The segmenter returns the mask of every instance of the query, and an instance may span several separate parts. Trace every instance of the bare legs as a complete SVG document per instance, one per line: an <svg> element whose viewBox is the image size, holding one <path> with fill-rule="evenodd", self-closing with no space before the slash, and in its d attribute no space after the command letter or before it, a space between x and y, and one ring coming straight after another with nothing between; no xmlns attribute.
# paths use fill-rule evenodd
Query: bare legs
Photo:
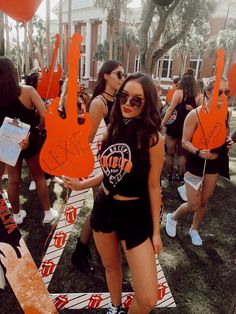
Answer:
<svg viewBox="0 0 236 314"><path fill-rule="evenodd" d="M36 155L26 159L27 164L30 170L33 180L35 181L36 187L37 192L42 205L44 211L48 211L50 209L50 205L49 194L47 185L45 177L43 172L40 166L39 161L39 155Z"/></svg>
<svg viewBox="0 0 236 314"><path fill-rule="evenodd" d="M155 307L157 300L157 275L155 261L155 257L151 241L152 240L148 239L138 246L132 249L128 250L126 249L126 245L124 241L122 241L122 244L131 273L135 295L128 312L128 314L147 314Z"/></svg>
<svg viewBox="0 0 236 314"><path fill-rule="evenodd" d="M176 211L172 217L173 220L178 220L182 216L187 213L192 212L194 212L194 215L192 223L192 228L196 230L198 230L200 224L204 216L209 198L212 196L215 188L218 176L218 174L205 174L202 189L197 191L194 189L189 185L185 183L188 201L187 202L182 204Z"/></svg>
<svg viewBox="0 0 236 314"><path fill-rule="evenodd" d="M167 149L166 154L166 165L167 173L171 178L174 173L174 159L176 148L176 146L177 140L168 135L166 135L166 145Z"/></svg>
<svg viewBox="0 0 236 314"><path fill-rule="evenodd" d="M39 162L38 155L28 158L26 161L29 167L32 177L36 184L37 191L44 211L50 210L49 194L44 175L40 167ZM15 214L19 213L20 206L19 201L19 192L21 180L21 176L22 160L23 159L19 158L15 166L7 165L8 177L9 175L8 184L8 192L9 200L11 204L13 211Z"/></svg>
<svg viewBox="0 0 236 314"><path fill-rule="evenodd" d="M172 177L174 173L174 159L176 151L177 153L177 164L178 172L180 176L183 176L185 171L186 157L186 152L183 148L180 140L170 137L172 136L166 135L166 145L167 149L166 154L166 167L169 177Z"/></svg>
<svg viewBox="0 0 236 314"><path fill-rule="evenodd" d="M135 296L129 309L129 314L147 314L154 308L157 301L157 277L154 253L150 238L135 248L128 250L126 249L126 245L124 241L121 242L131 271ZM95 243L102 260L105 269L107 284L110 292L113 305L117 306L121 304L122 280L121 259L119 241L115 232L109 233L93 232Z"/></svg>
<svg viewBox="0 0 236 314"><path fill-rule="evenodd" d="M101 257L103 265L105 268L106 279L111 298L113 305L117 306L121 304L122 280L121 257L119 241L115 232L109 233L95 232L93 231L94 240L98 251Z"/></svg>

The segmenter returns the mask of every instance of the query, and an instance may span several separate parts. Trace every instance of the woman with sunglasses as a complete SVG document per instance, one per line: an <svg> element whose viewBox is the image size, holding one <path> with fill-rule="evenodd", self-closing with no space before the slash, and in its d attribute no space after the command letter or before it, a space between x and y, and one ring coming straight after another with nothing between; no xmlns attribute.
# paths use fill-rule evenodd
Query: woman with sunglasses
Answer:
<svg viewBox="0 0 236 314"><path fill-rule="evenodd" d="M120 241L131 271L135 296L127 313L131 314L142 313L149 313L156 304L157 300L157 277L155 261L155 254L160 254L162 243L160 235L160 208L161 204L160 189L160 178L164 157L164 146L162 137L159 132L161 120L156 106L157 96L155 85L149 77L143 74L137 73L128 77L122 84L117 94L108 129L99 152L99 157L102 173L98 174L92 178L81 181L71 178L64 178L65 186L73 189L80 190L102 183L96 196L91 217L91 222L95 243L105 268L106 280L111 296L112 305L106 314L126 313L121 304L122 278Z"/></svg>
<svg viewBox="0 0 236 314"><path fill-rule="evenodd" d="M202 240L198 232L200 224L204 217L208 201L213 194L219 174L229 178L227 153L233 142L229 137L227 137L225 143L219 147L211 150L207 149L200 150L192 144L192 137L199 126L204 136L204 128L199 117L200 111L204 109L204 114L209 114L215 81L214 77L213 79L210 79L205 89L204 104L189 113L185 120L182 141L183 146L189 153L186 164L185 184L187 195L187 202L183 203L174 213L167 214L166 229L167 234L171 237L175 237L177 222L182 216L188 213L193 213L193 217L192 224L189 230L189 234L193 245L200 246L202 245ZM227 97L229 94L228 83L226 79L222 78L218 95L217 108L221 108L223 104L223 97ZM227 117L225 117L225 128L228 128ZM196 185L194 188L191 182L196 181Z"/></svg>
<svg viewBox="0 0 236 314"><path fill-rule="evenodd" d="M117 91L121 85L125 77L124 69L121 63L117 61L111 60L107 60L102 66L98 74L98 79L90 102L89 109L89 113L92 123L92 128L91 133L89 138L89 142L92 143L94 138L102 119L103 119L107 125L109 122L111 110L113 106L114 102L114 98ZM72 255L72 264L77 267L81 272L86 273L93 271L93 267L91 267L89 260L90 253L88 247L89 241L92 231L90 225L90 214L86 220L83 227L79 238L78 239L75 250ZM97 189L98 188L94 187L93 192L95 194Z"/></svg>

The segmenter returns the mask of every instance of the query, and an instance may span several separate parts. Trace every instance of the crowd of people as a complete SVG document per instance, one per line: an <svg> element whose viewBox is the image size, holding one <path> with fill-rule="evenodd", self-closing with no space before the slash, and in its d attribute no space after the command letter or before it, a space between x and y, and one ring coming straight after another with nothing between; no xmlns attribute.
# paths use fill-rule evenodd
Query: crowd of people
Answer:
<svg viewBox="0 0 236 314"><path fill-rule="evenodd" d="M199 247L203 243L198 229L205 214L208 200L212 196L219 174L229 178L227 153L235 140L235 131L230 138L229 115L225 115L226 141L213 150L203 149L193 145L192 139L198 127L204 128L199 117L201 110L209 115L216 79L210 79L205 87L202 81L195 81L193 69L189 69L182 77L175 79L173 91L168 95L166 105L160 99L162 91L159 83L154 81L147 75L140 73L126 75L123 65L119 61L108 60L101 66L95 88L91 97L87 92L84 84L79 83L77 102L79 124L85 111L89 112L92 125L89 141L91 144L103 118L107 126L107 131L102 140L98 155L101 169L92 177L87 179L66 177L57 178L43 172L39 163L39 154L46 136L45 121L46 107L51 105L48 100L42 100L36 90L40 77L40 71L34 71L26 77L25 85L19 83L19 77L12 61L6 57L0 57L0 127L5 117L16 118L30 125L30 135L20 142L21 152L15 166L11 166L0 161L0 191L9 200L14 220L18 225L23 223L26 213L19 202L22 165L23 159L27 163L44 211L43 223L50 223L59 217L58 210L51 208L46 180L50 178L72 190L93 189L94 205L83 226L71 259L72 263L84 273L92 272L93 268L89 260L89 239L92 234L104 267L107 285L111 296L111 306L107 314L122 314L128 311L121 305L122 277L120 243L130 268L135 295L128 312L129 314L149 313L156 303L157 289L157 277L155 261L155 254L159 255L162 248L160 229L160 210L162 201L161 180L165 175L169 183L184 184L185 202L172 213L166 215L166 232L171 238L176 236L177 221L185 214L192 214L193 218L189 233L192 244ZM66 118L68 78L61 80L60 101L57 112L62 119ZM216 106L220 108L229 94L227 79L222 77ZM2 178L8 174L7 193L3 191ZM162 169L164 162L166 171Z"/></svg>

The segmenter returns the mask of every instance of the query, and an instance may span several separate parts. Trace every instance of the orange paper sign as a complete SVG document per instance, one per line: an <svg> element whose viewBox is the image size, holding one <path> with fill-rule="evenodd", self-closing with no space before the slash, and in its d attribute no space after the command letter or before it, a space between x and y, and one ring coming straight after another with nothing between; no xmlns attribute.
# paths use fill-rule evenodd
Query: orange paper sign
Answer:
<svg viewBox="0 0 236 314"><path fill-rule="evenodd" d="M22 22L24 22L23 23L28 21L33 17L39 6L42 1L43 0L7 0L9 1L4 0L0 0L0 10L2 11L17 21Z"/></svg>
<svg viewBox="0 0 236 314"><path fill-rule="evenodd" d="M59 63L57 67L57 72L54 72L54 69L58 50L60 43L60 38L59 34L55 34L55 45L52 60L50 65L49 72L45 67L42 71L42 77L40 82L38 85L37 90L42 99L51 99L57 97L59 94L60 89L59 82L62 75L62 71L61 66Z"/></svg>
<svg viewBox="0 0 236 314"><path fill-rule="evenodd" d="M223 71L224 67L224 52L222 48L217 49L216 80L214 86L212 100L210 106L210 110L208 113L205 109L205 106L203 105L199 112L199 118L200 122L192 138L192 142L194 146L200 149L211 149L219 147L224 143L227 135L226 125L226 121L228 106L227 97L223 94L222 106L217 106L218 100L218 94Z"/></svg>
<svg viewBox="0 0 236 314"><path fill-rule="evenodd" d="M46 115L46 121L47 137L40 154L40 162L41 166L44 171L53 175L65 175L76 178L87 177L92 172L94 165L94 157L88 141L88 138L91 131L91 122L88 113L84 113L84 124L78 124L77 98L78 82L77 78L78 72L78 67L80 55L80 45L82 41L81 34L75 33L72 38L70 45L68 59L69 68L67 101L66 110L66 119L59 118L58 111L59 97L55 98L50 106L48 107Z"/></svg>

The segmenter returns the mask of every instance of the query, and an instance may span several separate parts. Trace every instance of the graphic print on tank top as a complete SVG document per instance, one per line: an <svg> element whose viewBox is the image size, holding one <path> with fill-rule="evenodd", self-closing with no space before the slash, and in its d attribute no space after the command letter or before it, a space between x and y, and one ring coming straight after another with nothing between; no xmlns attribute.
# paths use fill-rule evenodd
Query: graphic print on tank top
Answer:
<svg viewBox="0 0 236 314"><path fill-rule="evenodd" d="M131 159L131 151L129 146L125 143L117 143L110 146L106 149L103 152L100 156L100 164L104 174L108 179L110 184L114 187L120 182L126 173L130 173L131 169L133 165Z"/></svg>

